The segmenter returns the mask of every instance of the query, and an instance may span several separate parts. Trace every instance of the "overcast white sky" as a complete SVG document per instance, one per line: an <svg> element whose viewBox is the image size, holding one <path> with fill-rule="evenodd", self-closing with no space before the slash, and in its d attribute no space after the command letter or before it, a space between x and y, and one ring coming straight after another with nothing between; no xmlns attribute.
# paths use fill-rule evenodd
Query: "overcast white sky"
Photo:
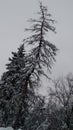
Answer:
<svg viewBox="0 0 73 130"><path fill-rule="evenodd" d="M35 17L35 13L38 11L39 7L39 0L0 0L0 76L5 70L5 64L8 63L8 57L11 57L11 53L12 51L16 51L19 46L22 42L22 41L25 36L24 29L29 23L27 23L27 20L32 17L36 18ZM53 76L63 75L68 73L69 72L73 72L73 34L73 0L40 0L45 4L43 5L47 5L49 13L51 13L53 16L58 22L56 25L56 28L57 34L52 34L49 37L49 34L48 35L48 41L50 37L51 41L59 48L58 56L57 54L56 60L57 60L53 67L52 74L53 72Z"/></svg>
<svg viewBox="0 0 73 130"><path fill-rule="evenodd" d="M39 7L39 0L0 0L0 76L5 70L5 64L8 63L8 57L11 57L11 53L12 51L16 51L19 46L22 42L23 38L25 37L24 28L28 25L27 20L32 17L36 18L35 17L35 13L38 11ZM55 76L64 75L68 73L69 72L73 72L73 0L40 0L46 5L47 5L49 13L51 13L53 16L58 22L56 25L56 28L57 34L51 34L49 37L49 33L48 36L48 41L50 37L50 39L59 49L59 50L58 54L56 58L57 60L53 67L52 74L55 78Z"/></svg>

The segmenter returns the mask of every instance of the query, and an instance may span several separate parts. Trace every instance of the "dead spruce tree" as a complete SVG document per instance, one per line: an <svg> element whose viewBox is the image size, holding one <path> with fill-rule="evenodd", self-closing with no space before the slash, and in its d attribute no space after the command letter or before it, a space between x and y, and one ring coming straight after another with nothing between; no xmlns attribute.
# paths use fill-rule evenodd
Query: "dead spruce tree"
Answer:
<svg viewBox="0 0 73 130"><path fill-rule="evenodd" d="M23 40L24 44L24 46L28 44L29 45L31 45L31 52L24 56L23 68L22 66L19 73L19 80L17 80L17 78L13 81L13 78L9 79L8 78L7 84L10 85L10 88L13 88L13 86L17 87L16 91L14 92L17 92L15 96L15 100L13 95L8 99L4 99L4 95L0 97L0 108L4 107L3 108L2 111L6 113L5 114L1 114L1 118L5 119L4 118L6 117L5 123L8 122L9 117L7 115L13 110L14 113L12 118L13 118L11 123L4 126L7 127L9 124L15 130L20 129L18 128L24 129L25 127L25 122L27 115L29 112L29 105L33 103L30 102L32 102L31 99L34 103L35 96L31 96L35 94L34 93L35 89L39 87L40 83L40 79L41 75L48 77L46 73L44 71L44 67L45 67L49 70L51 69L52 65L55 60L56 53L57 49L56 46L49 42L45 37L47 32L50 31L54 32L55 34L55 28L53 25L55 21L51 19L51 15L47 13L47 8L40 3L40 12L38 13L40 17L39 18L38 20L32 19L30 20L32 24L32 26L30 29L26 29L27 31L31 31L31 36ZM8 83L10 79L13 83L12 86L9 84ZM3 93L2 88L6 86L5 85L3 86L1 82L1 93L2 91ZM18 64L19 66L20 62L18 59ZM11 68L11 66L10 64L11 70L14 64L13 64ZM14 73L14 78L16 75L16 73ZM18 69L17 72L19 71L19 67L16 69ZM8 68L8 69L10 73L10 68ZM9 109L7 111L7 107L11 109ZM15 52L14 55L15 56L16 56ZM3 77L2 79L4 80ZM14 85L17 84L16 86ZM15 80L15 84L14 82ZM30 105L32 106L34 105ZM5 109L6 107L6 111ZM11 76L11 73L10 74ZM8 91L9 93L9 90Z"/></svg>

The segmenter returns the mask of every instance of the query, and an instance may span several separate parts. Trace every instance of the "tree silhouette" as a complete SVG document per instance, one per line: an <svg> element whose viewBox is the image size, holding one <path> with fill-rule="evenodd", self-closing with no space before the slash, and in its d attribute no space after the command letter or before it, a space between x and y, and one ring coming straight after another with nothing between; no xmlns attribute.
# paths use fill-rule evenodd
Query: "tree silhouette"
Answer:
<svg viewBox="0 0 73 130"><path fill-rule="evenodd" d="M52 103L49 103L54 105L54 106L52 110L53 110L53 117L51 117L55 120L56 120L55 126L53 123L52 122L51 120L51 126L55 127L57 122L58 125L60 126L56 127L56 129L63 129L67 128L65 129L68 130L73 129L72 123L73 125L73 109L72 111L73 107L73 76L70 74L68 75L64 78L62 77L55 81L54 84L54 88L49 91L50 92L51 100Z"/></svg>
<svg viewBox="0 0 73 130"><path fill-rule="evenodd" d="M12 52L13 56L11 60L11 58L9 58L10 63L8 64L7 65L7 69L8 71L3 74L1 81L1 89L0 94L1 92L0 101L0 107L3 113L3 115L1 112L2 117L1 118L1 125L3 124L5 127L9 125L13 127L14 130L16 130L24 127L26 118L28 113L29 113L29 105L30 103L32 107L33 106L32 99L33 101L36 96L33 95L35 95L35 89L39 87L40 85L40 80L42 75L48 78L48 75L45 73L44 68L44 67L48 69L50 72L53 63L55 60L56 53L57 49L56 46L49 42L45 37L47 32L50 30L55 33L55 28L53 25L55 21L51 19L51 14L48 14L47 12L47 8L40 3L40 12L38 13L40 16L41 17L37 20L33 19L29 20L32 22L32 26L30 29L26 29L26 31L30 31L32 35L23 40L24 44L24 45L22 44L18 50L18 52L16 53ZM26 54L26 51L24 54L24 47L26 44L31 45L31 49L30 53ZM9 122L10 120L10 124Z"/></svg>

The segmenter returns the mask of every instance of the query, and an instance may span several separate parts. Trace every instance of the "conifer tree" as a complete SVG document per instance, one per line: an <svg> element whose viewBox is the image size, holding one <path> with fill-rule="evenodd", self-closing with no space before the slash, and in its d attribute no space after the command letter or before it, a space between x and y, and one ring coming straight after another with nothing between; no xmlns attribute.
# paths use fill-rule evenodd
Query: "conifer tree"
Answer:
<svg viewBox="0 0 73 130"><path fill-rule="evenodd" d="M19 86L20 77L20 73L22 75L24 72L21 70L25 68L25 56L24 45L23 43L20 47L19 49L18 47L18 52L12 52L13 57L11 58L9 58L10 63L6 64L7 68L7 71L3 74L1 79L3 82L5 86L9 84L11 86L13 86L13 89L18 90L20 89L16 88Z"/></svg>
<svg viewBox="0 0 73 130"><path fill-rule="evenodd" d="M47 32L50 30L55 33L55 28L53 25L55 21L53 19L52 21L51 15L47 13L47 8L40 3L40 12L38 13L40 16L40 18L38 20L32 19L31 18L32 26L30 29L26 29L26 31L31 31L32 35L27 38L23 40L24 44L24 45L21 45L17 53L12 52L13 56L11 60L11 58L9 58L10 63L8 64L7 65L7 72L3 74L1 81L2 81L1 88L0 104L0 108L5 112L3 116L3 121L5 125L10 125L12 126L14 130L16 130L20 128L24 129L25 121L28 113L29 105L31 101L29 100L35 100L33 99L37 97L34 95L35 88L38 88L40 84L40 79L41 75L48 77L44 71L44 67L46 67L50 72L53 63L55 60L56 53L57 49L55 45L49 42L45 37ZM26 44L31 45L31 52L27 54L24 53L24 46ZM11 119L11 124L9 124L9 120ZM11 92L10 94L10 90L11 88ZM12 116L10 115L11 113L12 115ZM9 98L8 96L9 93ZM8 110L6 109L9 108ZM3 108L2 106L3 104Z"/></svg>
<svg viewBox="0 0 73 130"><path fill-rule="evenodd" d="M16 53L17 52L12 52L13 57L11 58L9 58L10 63L5 66L7 66L7 70L3 75L1 79L0 90L1 90L0 93L0 107L2 111L3 114L2 117L0 124L7 126L10 122L11 124L14 119L14 116L17 110L16 102L18 102L15 100L19 100L20 96L19 94L21 90L21 87L19 86L22 86L21 80L20 80L24 74L23 68L24 70L25 66L25 57L24 44L23 44L18 48L18 52Z"/></svg>
<svg viewBox="0 0 73 130"><path fill-rule="evenodd" d="M47 12L47 8L40 3L40 10L39 14L40 16L39 20L32 19L30 20L32 23L32 27L30 29L26 29L26 31L29 31L33 34L26 39L24 39L24 44L28 44L31 45L32 49L31 50L31 54L33 58L32 58L30 71L29 72L26 78L26 81L25 83L27 84L26 82L29 81L30 78L31 80L35 78L33 77L36 77L37 84L39 81L40 76L38 75L43 75L47 77L49 77L44 73L44 69L42 68L47 67L48 70L50 71L51 68L53 63L55 60L56 53L57 49L55 45L51 43L47 40L46 40L45 36L48 31L50 30L55 33L55 27L52 25L55 21L51 19L51 14L48 14ZM31 83L33 83L32 80Z"/></svg>

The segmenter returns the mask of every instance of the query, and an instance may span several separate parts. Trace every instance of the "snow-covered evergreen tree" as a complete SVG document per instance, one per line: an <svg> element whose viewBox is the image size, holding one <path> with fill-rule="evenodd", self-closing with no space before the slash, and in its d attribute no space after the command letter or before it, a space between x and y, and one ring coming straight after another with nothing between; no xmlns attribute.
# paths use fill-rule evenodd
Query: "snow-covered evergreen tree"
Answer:
<svg viewBox="0 0 73 130"><path fill-rule="evenodd" d="M19 83L18 82L19 82L20 78L20 75L22 72L21 73L22 69L26 68L25 67L25 58L24 49L24 45L23 43L20 47L19 49L18 47L18 52L12 52L13 57L11 58L9 58L10 63L5 65L7 66L7 71L3 74L2 78L2 82L3 80L5 85L5 83L11 85L16 89L18 89L17 86L18 88ZM18 83L18 85L16 84Z"/></svg>
<svg viewBox="0 0 73 130"><path fill-rule="evenodd" d="M12 52L13 56L12 58L9 58L10 63L6 65L7 67L7 71L2 75L0 87L0 107L2 111L2 117L1 122L2 126L3 124L7 126L8 124L13 122L14 118L15 115L19 106L17 106L21 104L20 103L17 104L18 101L19 103L20 95L22 84L21 79L25 73L24 71L25 69L25 57L24 44L23 44L18 48L18 52L16 53L17 52Z"/></svg>
<svg viewBox="0 0 73 130"><path fill-rule="evenodd" d="M12 52L13 56L12 58L9 58L10 63L8 64L7 65L7 72L4 73L1 79L0 92L0 101L1 119L1 124L5 126L11 126L16 130L19 128L24 128L26 118L28 113L29 105L30 104L33 104L34 100L36 97L34 94L35 88L38 88L40 84L41 75L48 77L44 71L44 67L45 67L50 70L52 66L52 64L55 60L56 53L57 49L56 46L49 42L45 37L46 33L50 30L54 32L55 32L55 27L52 25L55 21L51 19L51 15L47 13L47 8L40 3L40 13L39 11L40 18L37 20L35 20L31 19L32 25L33 26L29 29L25 29L32 32L31 36L30 36L26 39L23 40L24 44L21 45L17 53ZM31 45L31 52L28 54L27 55L24 51L24 46L26 44ZM30 105L32 106L34 105Z"/></svg>

